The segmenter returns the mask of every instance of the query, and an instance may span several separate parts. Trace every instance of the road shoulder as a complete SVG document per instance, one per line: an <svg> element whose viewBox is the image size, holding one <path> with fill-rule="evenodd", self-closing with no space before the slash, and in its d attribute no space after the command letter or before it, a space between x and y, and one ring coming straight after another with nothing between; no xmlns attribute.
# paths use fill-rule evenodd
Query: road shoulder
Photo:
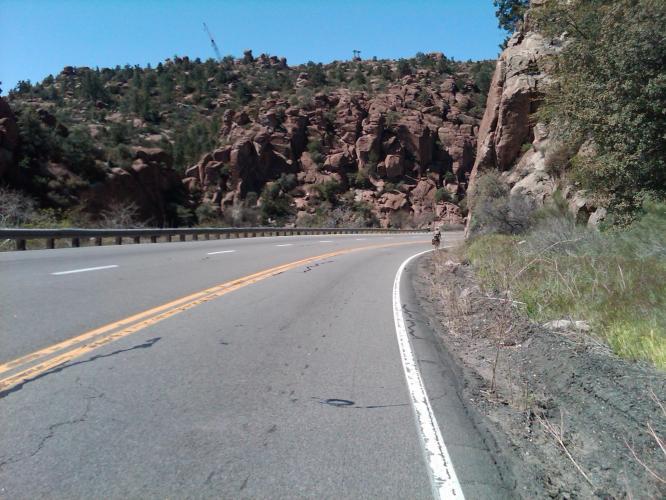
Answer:
<svg viewBox="0 0 666 500"><path fill-rule="evenodd" d="M666 418L658 401L663 403L666 386L666 375L646 365L626 362L614 356L598 342L579 332L552 332L532 323L504 301L490 298L479 290L470 267L453 262L447 252L442 251L436 256L429 254L419 259L410 274L415 309L421 316L418 322L430 326L441 354L441 370L446 380L451 373L457 381L456 389L476 427L485 431L488 451L504 471L504 485L513 483L513 497L532 498L548 496L559 498L582 497L661 497L665 489L638 460L658 474L664 474L664 457L649 429L663 437L666 432Z"/></svg>
<svg viewBox="0 0 666 500"><path fill-rule="evenodd" d="M419 263L428 257L422 256L413 260L405 267L400 287L400 295L407 332L430 403L464 494L468 498L511 498L514 481L502 455L502 448L489 430L483 417L466 399L460 367L442 343L428 316L422 308L414 283L418 277Z"/></svg>

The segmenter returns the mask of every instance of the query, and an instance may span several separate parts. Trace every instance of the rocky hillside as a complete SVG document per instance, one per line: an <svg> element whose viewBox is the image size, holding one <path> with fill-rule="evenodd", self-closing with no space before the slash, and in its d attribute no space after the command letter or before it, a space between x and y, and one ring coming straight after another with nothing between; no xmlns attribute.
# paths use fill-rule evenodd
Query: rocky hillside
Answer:
<svg viewBox="0 0 666 500"><path fill-rule="evenodd" d="M478 131L494 62L457 63L438 53L398 61L374 60L288 66L285 59L246 52L243 58L201 62L175 56L154 68L120 67L113 69L68 68L36 85L21 81L0 108L0 184L32 197L48 221L76 225L117 224L119 220L162 226L202 224L208 225L255 224L426 226L435 221L460 225L464 220L467 183L474 163ZM18 223L35 223L28 217Z"/></svg>
<svg viewBox="0 0 666 500"><path fill-rule="evenodd" d="M515 30L498 60L488 95L487 105L479 130L475 163L470 178L470 205L480 206L468 220L468 230L479 229L515 233L525 229L527 218L549 200L565 200L576 221L596 227L602 221L608 225L626 226L649 210L647 205L666 201L666 156L665 73L663 61L666 54L663 32L666 15L665 3L651 0L604 0L599 2L542 0L525 0L502 0L503 12L514 12L513 24L500 20L501 26ZM487 182L476 182L485 175Z"/></svg>

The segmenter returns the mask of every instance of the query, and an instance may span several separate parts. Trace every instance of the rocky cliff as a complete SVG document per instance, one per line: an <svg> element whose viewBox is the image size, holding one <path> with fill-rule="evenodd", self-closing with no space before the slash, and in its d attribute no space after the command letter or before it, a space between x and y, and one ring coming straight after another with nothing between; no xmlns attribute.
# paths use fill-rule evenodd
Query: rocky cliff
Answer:
<svg viewBox="0 0 666 500"><path fill-rule="evenodd" d="M595 225L605 216L605 209L594 205L582 191L559 175L565 165L559 165L571 156L562 156L562 145L549 134L548 126L538 121L537 110L544 97L546 88L554 83L549 74L554 58L563 47L565 37L553 38L545 37L532 27L528 11L525 21L507 42L507 46L498 59L488 94L487 104L479 129L475 162L470 177L470 188L474 185L479 176L488 171L498 171L502 180L509 186L511 197L525 197L530 203L524 206L541 206L558 190L568 201L572 212L580 220ZM472 221L470 217L467 224L468 232ZM587 143L583 149L593 149ZM532 7L540 3L533 1Z"/></svg>

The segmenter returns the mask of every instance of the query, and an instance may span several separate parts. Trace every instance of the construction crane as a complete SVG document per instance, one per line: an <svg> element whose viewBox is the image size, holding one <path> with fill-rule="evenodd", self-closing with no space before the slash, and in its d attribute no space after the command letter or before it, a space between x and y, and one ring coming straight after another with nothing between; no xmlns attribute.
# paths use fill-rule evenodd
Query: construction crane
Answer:
<svg viewBox="0 0 666 500"><path fill-rule="evenodd" d="M218 47L216 43L205 22L203 24L204 29L208 36L217 58L218 62L222 62L222 57Z"/></svg>

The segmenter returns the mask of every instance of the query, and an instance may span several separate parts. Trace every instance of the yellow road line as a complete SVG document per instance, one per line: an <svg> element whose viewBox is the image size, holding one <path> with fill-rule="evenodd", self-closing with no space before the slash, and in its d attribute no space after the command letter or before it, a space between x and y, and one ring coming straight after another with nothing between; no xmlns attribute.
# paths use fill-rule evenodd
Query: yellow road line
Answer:
<svg viewBox="0 0 666 500"><path fill-rule="evenodd" d="M132 334L177 314L241 288L289 270L315 261L358 251L422 243L424 241L410 241L401 243L381 244L339 250L295 261L274 267L202 290L92 330L0 365L0 374L15 369L21 369L19 372L0 380L0 392L24 382L60 365L119 339ZM25 367L36 361L42 360L61 351L65 351L30 367Z"/></svg>

